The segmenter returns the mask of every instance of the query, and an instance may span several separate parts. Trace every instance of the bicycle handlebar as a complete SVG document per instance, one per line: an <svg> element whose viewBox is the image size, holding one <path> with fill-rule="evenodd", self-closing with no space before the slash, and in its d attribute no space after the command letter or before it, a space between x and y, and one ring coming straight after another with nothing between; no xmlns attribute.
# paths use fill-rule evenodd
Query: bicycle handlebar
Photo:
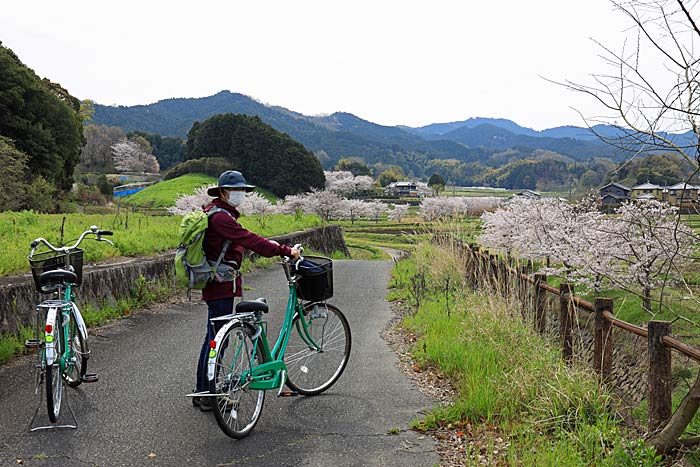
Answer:
<svg viewBox="0 0 700 467"><path fill-rule="evenodd" d="M75 243L71 246L57 247L53 246L50 242L43 238L38 238L30 243L31 251L29 257L33 256L36 249L40 244L44 244L46 247L55 252L66 252L77 248L88 235L96 235L95 241L104 241L114 246L113 242L101 237L114 235L112 231L104 230L100 230L99 227L92 225L90 229L83 232Z"/></svg>

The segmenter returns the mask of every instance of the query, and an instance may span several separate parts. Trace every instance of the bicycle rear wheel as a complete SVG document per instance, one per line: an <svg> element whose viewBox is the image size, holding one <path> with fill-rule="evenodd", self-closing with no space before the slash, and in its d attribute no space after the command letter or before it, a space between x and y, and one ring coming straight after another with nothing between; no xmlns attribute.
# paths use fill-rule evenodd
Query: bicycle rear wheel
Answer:
<svg viewBox="0 0 700 467"><path fill-rule="evenodd" d="M64 369L63 375L69 386L76 387L82 383L82 377L85 375L87 367L87 348L82 335L78 328L75 316L71 313L72 318L69 327L69 340L68 344L70 347L70 361L66 362L66 366Z"/></svg>
<svg viewBox="0 0 700 467"><path fill-rule="evenodd" d="M47 410L49 419L52 423L56 423L60 414L63 389L63 381L61 373L59 361L63 351L62 340L61 336L62 328L58 322L53 327L52 333L48 335L54 344L54 363L50 366L44 358L45 368L45 379Z"/></svg>
<svg viewBox="0 0 700 467"><path fill-rule="evenodd" d="M218 424L224 433L231 437L239 439L248 435L253 429L257 423L263 407L265 395L265 390L252 390L249 386L251 382L251 368L265 362L266 358L262 351L257 351L251 338L254 333L253 328L238 322L230 328L224 336L218 350L214 378L210 385L210 392L218 395L215 400L213 411Z"/></svg>
<svg viewBox="0 0 700 467"><path fill-rule="evenodd" d="M284 359L288 372L287 386L294 391L304 395L314 395L322 393L333 385L343 373L349 358L351 347L351 332L347 320L341 311L335 306L324 303L311 303L304 306L302 314L295 317L292 330L285 353ZM307 325L308 335L303 327L302 318ZM313 343L317 344L321 348L316 348Z"/></svg>

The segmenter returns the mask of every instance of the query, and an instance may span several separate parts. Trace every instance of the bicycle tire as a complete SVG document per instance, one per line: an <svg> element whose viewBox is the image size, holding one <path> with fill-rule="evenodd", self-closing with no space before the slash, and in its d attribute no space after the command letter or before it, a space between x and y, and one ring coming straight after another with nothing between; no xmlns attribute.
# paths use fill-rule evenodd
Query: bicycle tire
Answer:
<svg viewBox="0 0 700 467"><path fill-rule="evenodd" d="M348 362L351 349L351 331L346 318L338 308L332 305L318 302L305 305L302 309L301 315L295 316L284 358L288 373L287 386L292 390L307 396L320 394L332 386L342 374ZM314 342L320 346L320 351L309 344L303 335L302 318L306 320L309 333Z"/></svg>
<svg viewBox="0 0 700 467"><path fill-rule="evenodd" d="M57 315L57 321L53 328L51 335L54 343L54 353L55 357L53 365L49 365L44 357L45 367L45 379L46 393L47 411L49 419L52 423L56 423L60 414L63 390L63 381L59 363L62 352L62 341L61 334L62 330L59 321L60 311Z"/></svg>
<svg viewBox="0 0 700 467"><path fill-rule="evenodd" d="M78 387L83 381L82 379L86 372L87 366L87 348L82 335L78 328L77 322L73 311L71 311L71 319L69 327L69 345L71 349L69 355L71 361L67 362L63 372L63 376L65 380L70 387Z"/></svg>
<svg viewBox="0 0 700 467"><path fill-rule="evenodd" d="M221 395L215 399L213 410L217 423L225 434L233 438L239 439L248 435L258 422L264 404L265 390L253 390L249 388L250 379L241 382L241 375L250 372L252 359L254 366L267 362L263 351L256 351L251 360L251 353L254 347L251 338L255 331L251 326L241 323L236 323L226 332L217 351L214 379L210 383L210 392Z"/></svg>

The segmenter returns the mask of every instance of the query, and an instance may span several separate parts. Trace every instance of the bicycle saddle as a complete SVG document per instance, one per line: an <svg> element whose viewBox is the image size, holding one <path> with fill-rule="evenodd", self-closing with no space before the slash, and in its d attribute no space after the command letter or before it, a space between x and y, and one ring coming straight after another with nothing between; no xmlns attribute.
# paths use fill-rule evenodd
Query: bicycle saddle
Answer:
<svg viewBox="0 0 700 467"><path fill-rule="evenodd" d="M42 286L45 285L57 283L69 283L76 284L78 281L77 275L73 272L68 270L57 269L57 270L46 271L39 276L39 281Z"/></svg>
<svg viewBox="0 0 700 467"><path fill-rule="evenodd" d="M243 301L237 304L235 308L236 313L240 313L261 311L265 313L269 312L269 307L264 298L259 298L252 301Z"/></svg>

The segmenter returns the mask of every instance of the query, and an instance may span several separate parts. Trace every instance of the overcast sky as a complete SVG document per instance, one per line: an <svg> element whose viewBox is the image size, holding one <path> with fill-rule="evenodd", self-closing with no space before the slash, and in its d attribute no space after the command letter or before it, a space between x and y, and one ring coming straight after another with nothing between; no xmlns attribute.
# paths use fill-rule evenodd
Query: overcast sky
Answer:
<svg viewBox="0 0 700 467"><path fill-rule="evenodd" d="M629 24L608 0L509 0L491 1L443 0L263 1L198 1L122 0L118 2L75 0L7 0L0 10L0 41L38 74L64 86L72 95L107 105L138 105L174 97L205 97L224 90L245 94L267 104L278 105L307 115L328 114L341 110L378 124L420 126L432 123L458 121L473 117L508 118L523 126L539 130L567 124L584 125L575 108L589 118L603 112L592 100L543 80L590 82L590 75L606 71L593 38L616 50L622 47L623 31Z"/></svg>

